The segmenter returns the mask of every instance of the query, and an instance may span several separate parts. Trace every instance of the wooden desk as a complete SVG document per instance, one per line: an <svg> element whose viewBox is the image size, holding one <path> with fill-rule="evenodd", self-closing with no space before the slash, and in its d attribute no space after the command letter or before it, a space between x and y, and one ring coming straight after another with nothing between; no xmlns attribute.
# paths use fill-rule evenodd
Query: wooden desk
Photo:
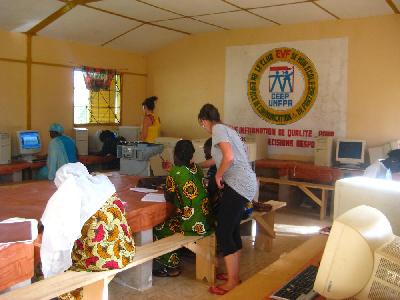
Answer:
<svg viewBox="0 0 400 300"><path fill-rule="evenodd" d="M15 244L0 245L0 291L8 288L18 283L23 282L32 278L34 274L34 245L31 243L13 243Z"/></svg>
<svg viewBox="0 0 400 300"><path fill-rule="evenodd" d="M266 159L256 160L256 169L277 169L279 177L287 177L288 179L303 180L312 182L316 183L329 184L333 185L337 180L344 177L344 173L340 168L329 167L317 166L311 163L298 161L280 160Z"/></svg>
<svg viewBox="0 0 400 300"><path fill-rule="evenodd" d="M277 170L277 175L281 178L265 178L266 182L280 184L280 191L279 200L289 200L284 198L285 188L281 186L296 186L301 190L313 201L320 206L320 218L321 220L325 218L329 199L333 198L328 196L329 191L334 191L334 185L337 180L345 177L356 176L362 176L365 170L345 170L333 167L329 167L317 166L308 162L281 160L266 159L256 160L256 170L271 169ZM314 189L321 190L321 197L318 196L309 189ZM259 172L258 176L262 176L262 172ZM271 177L270 174L264 177Z"/></svg>
<svg viewBox="0 0 400 300"><path fill-rule="evenodd" d="M30 181L17 184L13 184L0 186L0 208L0 220L2 220L13 217L31 218L39 220L44 212L47 202L56 190L54 183L49 181ZM165 220L172 206L168 203L144 202L140 201L144 194L128 190L135 185L140 177L135 176L121 175L117 172L113 172L111 177L109 177L115 186L118 194L123 201L127 202L126 214L128 222L134 232L138 232L149 229Z"/></svg>
<svg viewBox="0 0 400 300"><path fill-rule="evenodd" d="M301 245L287 254L283 254L280 259L279 259L247 280L225 295L220 297L221 300L236 300L248 299L257 300L268 299L267 297L280 288L310 263L310 261L322 255L327 240L327 236L323 235L319 235L311 238Z"/></svg>
<svg viewBox="0 0 400 300"><path fill-rule="evenodd" d="M168 203L144 202L140 201L144 194L132 191L129 189L137 184L139 177L135 176L121 175L117 172L112 172L110 179L113 183L120 198L127 203L126 210L126 218L133 232L136 233L135 240L136 245L143 245L152 241L152 228L166 219L172 211L173 207ZM46 207L47 202L56 190L54 183L49 181L31 181L22 183L6 185L0 186L0 208L0 221L12 217L16 217L40 219ZM140 272L145 273L144 275L128 274L130 284L135 278L141 282L135 282L132 286L139 288L149 287L151 284L148 279L151 274L151 262L147 266L141 267ZM35 243L37 247L35 249L35 261L38 261L39 257L40 237ZM0 282L6 278L0 278Z"/></svg>
<svg viewBox="0 0 400 300"><path fill-rule="evenodd" d="M10 181L14 182L18 182L22 181L22 170L34 170L42 167L46 165L46 162L34 162L18 161L14 161L9 164L0 165L0 175L11 175L12 177ZM84 155L79 155L79 161L86 166L101 165L115 161L117 158L113 156Z"/></svg>
<svg viewBox="0 0 400 300"><path fill-rule="evenodd" d="M312 183L282 179L274 178L268 178L258 177L259 183L273 183L281 185L297 186L301 190L313 201L320 206L320 219L323 220L326 216L327 207L328 201L328 191L334 191L334 186ZM321 190L321 199L309 189L314 189Z"/></svg>
<svg viewBox="0 0 400 300"><path fill-rule="evenodd" d="M15 161L9 164L0 164L0 175L12 174L12 173L24 170L25 169L31 168L31 167L33 163L22 161Z"/></svg>

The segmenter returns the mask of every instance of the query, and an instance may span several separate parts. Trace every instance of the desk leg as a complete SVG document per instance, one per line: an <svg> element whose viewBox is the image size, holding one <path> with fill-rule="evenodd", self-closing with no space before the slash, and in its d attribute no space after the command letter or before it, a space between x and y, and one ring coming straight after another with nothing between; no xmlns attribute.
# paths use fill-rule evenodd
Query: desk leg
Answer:
<svg viewBox="0 0 400 300"><path fill-rule="evenodd" d="M320 220L323 220L326 216L327 207L328 195L327 196L328 191L324 189L323 189L321 193L321 199L320 216Z"/></svg>
<svg viewBox="0 0 400 300"><path fill-rule="evenodd" d="M275 238L274 227L275 212L271 211L266 214L265 215L256 217L255 220L257 225L256 230L255 248L261 250L269 252L272 250L273 239Z"/></svg>
<svg viewBox="0 0 400 300"><path fill-rule="evenodd" d="M22 181L22 171L17 171L10 174L8 174L0 175L0 183L20 182Z"/></svg>
<svg viewBox="0 0 400 300"><path fill-rule="evenodd" d="M142 291L152 287L152 260L127 270L120 273L116 276L115 280L120 284L133 289L136 290ZM141 246L153 242L153 233L152 229L148 229L135 234L134 239L136 246Z"/></svg>
<svg viewBox="0 0 400 300"><path fill-rule="evenodd" d="M281 201L285 202L289 205L292 205L293 203L293 191L291 186L283 184L278 184L278 200ZM280 179L283 180L288 180L288 176L282 176L278 178Z"/></svg>
<svg viewBox="0 0 400 300"><path fill-rule="evenodd" d="M12 175L12 181L15 182L21 182L22 180L22 171L16 171L18 172L14 172Z"/></svg>

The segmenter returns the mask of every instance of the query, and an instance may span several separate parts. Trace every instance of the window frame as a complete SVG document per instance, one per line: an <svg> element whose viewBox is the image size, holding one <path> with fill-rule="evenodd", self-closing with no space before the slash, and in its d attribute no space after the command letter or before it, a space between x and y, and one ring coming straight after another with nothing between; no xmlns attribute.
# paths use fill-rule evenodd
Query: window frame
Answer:
<svg viewBox="0 0 400 300"><path fill-rule="evenodd" d="M122 117L123 115L123 77L124 79L123 73L117 72L115 76L119 75L120 77L120 92L119 90L120 96L120 110L119 123L89 123L75 123L75 102L74 98L75 90L74 76L74 72L81 70L78 68L74 68L72 71L73 81L72 79L73 84L72 88L73 92L73 96L72 103L73 107L72 108L73 112L72 117L72 122L74 127L86 127L107 126L121 126L123 123Z"/></svg>

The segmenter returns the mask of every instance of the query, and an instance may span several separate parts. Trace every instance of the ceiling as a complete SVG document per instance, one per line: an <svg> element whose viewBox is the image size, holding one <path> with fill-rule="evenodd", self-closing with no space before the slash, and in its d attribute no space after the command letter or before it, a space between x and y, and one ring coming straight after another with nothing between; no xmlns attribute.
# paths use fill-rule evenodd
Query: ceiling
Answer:
<svg viewBox="0 0 400 300"><path fill-rule="evenodd" d="M7 31L24 32L52 38L68 40L99 46L110 47L138 53L146 53L157 49L169 43L196 33L235 29L273 26L329 20L349 19L383 15L400 14L400 0L277 0L0 0L0 28Z"/></svg>

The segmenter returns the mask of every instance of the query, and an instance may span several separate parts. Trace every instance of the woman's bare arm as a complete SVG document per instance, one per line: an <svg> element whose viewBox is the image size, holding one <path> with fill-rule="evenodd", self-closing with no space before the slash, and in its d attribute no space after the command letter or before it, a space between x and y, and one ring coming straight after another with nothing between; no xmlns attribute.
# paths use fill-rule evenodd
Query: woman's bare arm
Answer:
<svg viewBox="0 0 400 300"><path fill-rule="evenodd" d="M143 141L147 138L148 130L148 129L152 124L151 118L147 116L145 116L143 120L142 130L140 138L141 141Z"/></svg>
<svg viewBox="0 0 400 300"><path fill-rule="evenodd" d="M216 173L215 178L218 188L223 188L222 177L224 173L228 170L232 163L234 159L234 156L232 148L230 143L228 142L221 142L217 144L219 145L217 146L221 149L222 155L222 160L220 165Z"/></svg>

